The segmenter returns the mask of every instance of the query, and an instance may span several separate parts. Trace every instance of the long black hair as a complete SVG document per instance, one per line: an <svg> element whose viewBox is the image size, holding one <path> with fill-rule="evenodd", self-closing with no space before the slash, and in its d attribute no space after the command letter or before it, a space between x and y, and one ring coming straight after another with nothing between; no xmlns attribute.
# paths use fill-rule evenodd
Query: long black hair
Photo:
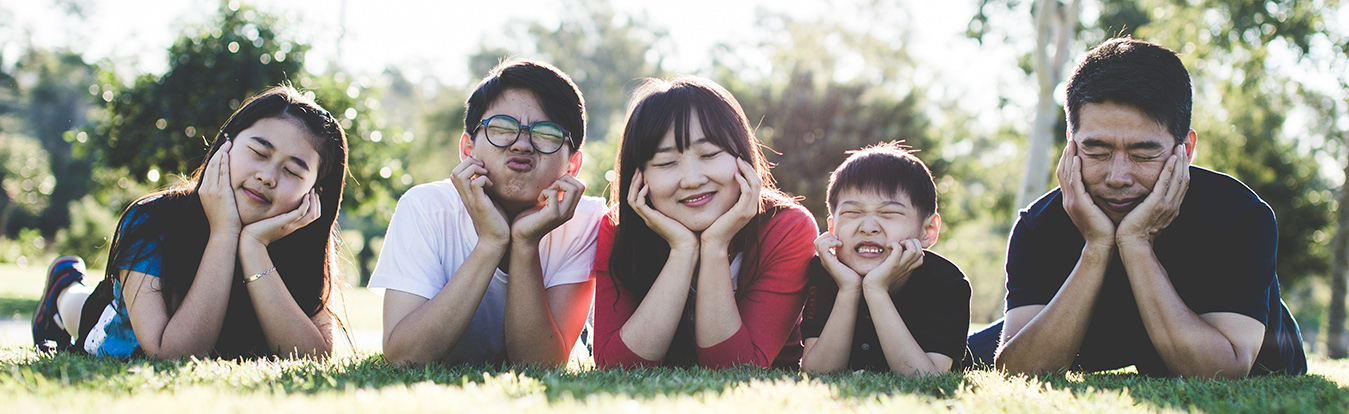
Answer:
<svg viewBox="0 0 1349 414"><path fill-rule="evenodd" d="M776 212L794 205L795 201L777 189L769 170L770 165L762 154L763 145L755 136L739 103L725 88L708 79L692 76L681 76L672 80L648 79L636 90L629 105L625 129L619 145L619 153L615 168L618 172L618 180L611 189L611 202L617 205L617 221L616 232L609 261L610 275L616 285L622 285L640 301L646 295L669 257L670 249L669 243L648 226L627 202L631 182L637 170L653 158L664 136L673 128L676 148L682 152L691 145L689 133L691 116L695 111L701 127L709 141L733 156L747 161L753 166L762 182L760 194L760 212L736 234L731 243L732 253L743 253L745 258L738 274L738 295L743 294L757 272L758 234L762 224Z"/></svg>
<svg viewBox="0 0 1349 414"><path fill-rule="evenodd" d="M321 216L313 222L270 244L267 250L289 292L301 309L312 318L320 312L332 312L326 305L339 279L335 261L336 220L347 172L347 143L344 130L327 111L289 85L272 87L252 97L230 116L211 143L201 165L187 180L162 191L145 196L132 203L122 215L110 250L106 277L120 278L119 264L145 259L150 247L157 245L157 254L161 256L160 290L170 315L174 313L195 278L211 231L198 192L206 165L226 141L263 119L276 118L299 121L316 140L315 146L321 158L315 188L321 203ZM258 320L242 282L241 271L237 266L226 315L214 354L225 357L269 355Z"/></svg>

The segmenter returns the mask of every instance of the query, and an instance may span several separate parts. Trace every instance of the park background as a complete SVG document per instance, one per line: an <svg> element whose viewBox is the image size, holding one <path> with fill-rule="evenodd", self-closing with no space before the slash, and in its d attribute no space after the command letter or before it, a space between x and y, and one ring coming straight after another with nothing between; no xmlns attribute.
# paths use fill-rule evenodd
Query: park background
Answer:
<svg viewBox="0 0 1349 414"><path fill-rule="evenodd" d="M1050 174L1064 140L1063 77L1094 44L1121 34L1156 42L1178 51L1194 79L1194 122L1199 138L1197 165L1232 174L1270 203L1279 221L1278 271L1284 298L1302 327L1306 347L1320 360L1345 357L1345 278L1349 271L1348 193L1343 188L1349 169L1349 9L1336 0L1103 0L967 0L948 2L843 0L812 2L701 0L662 3L586 0L483 3L411 1L40 0L0 3L0 317L20 331L0 329L5 346L22 346L48 261L59 254L78 254L102 269L118 214L134 198L172 184L196 167L220 124L248 96L268 86L291 82L338 116L349 135L351 172L341 218L348 316L360 349L378 350L379 299L364 288L398 197L413 185L444 179L456 164L466 93L500 59L511 56L549 61L571 75L585 95L589 119L582 178L589 194L605 196L628 95L640 78L695 74L718 81L736 95L768 148L778 184L799 197L824 226L823 194L829 172L853 149L881 141L904 140L934 170L945 227L935 250L959 264L973 283L972 323L984 323L1001 317L1006 239L1018 208L1057 184ZM1337 361L1341 386L1349 388L1349 366Z"/></svg>

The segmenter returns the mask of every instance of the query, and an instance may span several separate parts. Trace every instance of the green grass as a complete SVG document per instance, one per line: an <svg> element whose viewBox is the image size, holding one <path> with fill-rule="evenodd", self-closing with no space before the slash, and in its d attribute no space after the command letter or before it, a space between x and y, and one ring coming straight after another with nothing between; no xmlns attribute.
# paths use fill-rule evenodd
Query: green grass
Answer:
<svg viewBox="0 0 1349 414"><path fill-rule="evenodd" d="M916 379L873 373L813 376L792 372L746 368L724 371L668 369L633 371L447 366L404 368L389 366L377 355L347 355L325 360L163 361L102 359L62 354L40 354L23 348L0 349L0 400L14 412L82 411L113 412L178 411L182 407L193 407L192 411L236 411L262 408L286 412L360 412L481 411L546 409L567 412L602 410L680 412L695 408L760 412L813 412L847 410L1001 412L1145 412L1168 411L1239 412L1343 412L1349 405L1349 361L1312 360L1312 375L1221 381L1150 378L1127 373L1079 374L1007 377L987 370Z"/></svg>
<svg viewBox="0 0 1349 414"><path fill-rule="evenodd" d="M1009 377L992 371L975 371L918 379L875 373L814 376L791 372L745 368L725 371L666 369L635 371L599 371L576 364L566 369L447 366L404 368L387 365L376 352L344 353L328 360L191 360L166 361L101 359L62 354L39 354L24 344L0 344L0 412L234 412L263 410L269 412L418 412L431 411L516 412L541 409L562 412L685 412L696 410L751 412L830 412L842 410L900 412L1153 412L1176 411L1229 412L1345 412L1349 404L1349 360L1331 360L1313 355L1310 375L1219 381L1150 378L1123 372ZM40 292L44 267L0 265L0 317L28 317ZM343 298L350 328L379 331L380 297L364 289L348 289Z"/></svg>

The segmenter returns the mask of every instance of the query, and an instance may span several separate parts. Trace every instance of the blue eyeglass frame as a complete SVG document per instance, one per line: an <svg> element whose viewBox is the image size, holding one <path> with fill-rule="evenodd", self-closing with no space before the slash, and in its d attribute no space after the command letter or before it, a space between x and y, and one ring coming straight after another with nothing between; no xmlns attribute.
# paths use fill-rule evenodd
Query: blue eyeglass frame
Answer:
<svg viewBox="0 0 1349 414"><path fill-rule="evenodd" d="M535 151L544 154L551 154L560 151L562 147L546 152L540 149L534 141L533 129L537 126L545 123L554 125L563 132L563 140L566 145L571 148L573 152L577 151L578 147L570 131L555 122L549 121L542 121L527 125L524 124L517 119L509 115L503 114L498 114L482 119L470 134L474 135L493 119L498 118L503 118L511 120L518 125L515 138L503 145L499 145L492 141L484 132L484 137L490 144L499 148L507 148L517 142L522 133L528 131L529 135L529 144Z"/></svg>

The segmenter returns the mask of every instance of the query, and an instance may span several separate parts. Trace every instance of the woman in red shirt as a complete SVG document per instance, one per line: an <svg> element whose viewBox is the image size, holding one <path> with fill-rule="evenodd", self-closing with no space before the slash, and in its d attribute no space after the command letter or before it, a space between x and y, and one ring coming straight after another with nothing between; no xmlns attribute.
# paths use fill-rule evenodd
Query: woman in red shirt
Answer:
<svg viewBox="0 0 1349 414"><path fill-rule="evenodd" d="M650 79L634 93L619 151L613 198L617 203L601 227L594 270L597 285L595 317L595 358L600 368L658 366L730 367L740 365L797 367L802 353L798 324L805 295L806 267L813 254L813 241L818 231L811 213L776 188L758 142L739 103L726 89L707 79L685 76L670 81Z"/></svg>

